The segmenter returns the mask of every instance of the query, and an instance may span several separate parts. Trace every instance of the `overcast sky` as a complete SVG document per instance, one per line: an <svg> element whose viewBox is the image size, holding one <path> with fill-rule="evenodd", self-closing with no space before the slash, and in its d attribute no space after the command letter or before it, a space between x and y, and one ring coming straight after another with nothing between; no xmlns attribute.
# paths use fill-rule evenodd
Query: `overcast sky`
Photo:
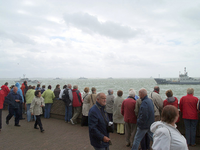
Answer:
<svg viewBox="0 0 200 150"><path fill-rule="evenodd" d="M196 77L200 77L200 1L198 0L132 0L48 0L34 0L30 1L24 0L0 0L0 78L15 78L22 77L24 73L28 77L48 77L75 78L82 77L93 78L98 77L105 78L109 77L118 78L122 78L126 77L133 78L140 78L159 77L174 77L178 77L180 70L183 74L184 67L187 67L189 76Z"/></svg>

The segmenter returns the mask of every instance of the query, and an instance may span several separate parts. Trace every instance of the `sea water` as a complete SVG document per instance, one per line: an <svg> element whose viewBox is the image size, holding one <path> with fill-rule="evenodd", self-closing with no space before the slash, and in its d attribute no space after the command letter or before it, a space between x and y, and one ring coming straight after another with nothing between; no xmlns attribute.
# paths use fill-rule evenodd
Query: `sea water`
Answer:
<svg viewBox="0 0 200 150"><path fill-rule="evenodd" d="M114 93L114 96L117 96L117 91L122 89L123 93L123 98L125 98L128 96L128 92L130 88L136 89L135 90L138 96L138 92L141 88L145 88L149 94L153 91L153 87L157 85L153 78L139 78L129 79L125 78L115 79L62 79L58 80L50 79L41 78L43 79L36 78L41 82L42 82L40 86L45 85L47 90L47 86L50 85L52 86L52 90L54 90L57 84L60 84L61 90L65 84L71 84L73 88L73 85L78 85L78 88L82 94L85 87L93 88L91 87L94 87L97 89L97 93L102 92L106 94L107 94L108 89L113 89ZM163 100L167 98L166 97L165 92L170 89L173 91L174 96L178 98L179 101L182 96L183 96L187 94L187 88L194 88L194 96L200 98L200 85L182 85L167 84L163 85L158 85L160 88L160 94ZM20 79L0 79L0 85L3 85L6 81L10 84L7 86L11 87L10 86L15 84L15 80L16 81ZM28 83L28 85L35 85L36 87L36 84ZM32 80L37 80L35 79L29 79Z"/></svg>

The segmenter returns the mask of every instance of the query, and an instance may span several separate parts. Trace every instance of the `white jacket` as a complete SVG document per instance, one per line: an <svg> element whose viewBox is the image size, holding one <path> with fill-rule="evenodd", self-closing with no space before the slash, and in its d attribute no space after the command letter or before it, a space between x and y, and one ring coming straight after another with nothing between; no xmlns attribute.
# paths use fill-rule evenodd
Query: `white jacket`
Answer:
<svg viewBox="0 0 200 150"><path fill-rule="evenodd" d="M154 122L151 126L150 129L153 134L153 142L152 149L155 150L188 150L188 148L186 140L184 136L180 133L177 128L167 123L160 121L156 121L158 122Z"/></svg>

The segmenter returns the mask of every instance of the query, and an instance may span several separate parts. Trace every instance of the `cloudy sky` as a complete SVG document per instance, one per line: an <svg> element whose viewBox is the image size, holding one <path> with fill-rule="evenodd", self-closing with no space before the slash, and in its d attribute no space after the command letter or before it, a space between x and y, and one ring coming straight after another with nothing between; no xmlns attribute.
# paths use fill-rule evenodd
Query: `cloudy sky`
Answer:
<svg viewBox="0 0 200 150"><path fill-rule="evenodd" d="M190 77L200 77L200 0L194 0L192 1L186 0L108 0L34 0L30 1L26 0L0 0L0 78L15 78L22 77L23 73L28 77L52 77L73 78L82 77L93 78L98 77L105 78L109 77L118 78L140 78L159 77L174 77L178 77L179 71L183 72L184 67L186 66Z"/></svg>

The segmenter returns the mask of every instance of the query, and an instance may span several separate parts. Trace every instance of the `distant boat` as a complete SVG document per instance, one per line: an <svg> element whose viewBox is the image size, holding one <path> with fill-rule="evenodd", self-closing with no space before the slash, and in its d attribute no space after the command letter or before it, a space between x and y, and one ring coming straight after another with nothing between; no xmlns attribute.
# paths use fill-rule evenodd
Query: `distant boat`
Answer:
<svg viewBox="0 0 200 150"><path fill-rule="evenodd" d="M15 81L16 84L18 82L20 84L24 83L24 81L28 81L26 82L35 84L39 84L43 83L37 80L30 80L27 78L25 78L25 74L23 74L23 78L22 79L21 77L19 81Z"/></svg>
<svg viewBox="0 0 200 150"><path fill-rule="evenodd" d="M86 79L88 78L82 77L78 78L81 79Z"/></svg>
<svg viewBox="0 0 200 150"><path fill-rule="evenodd" d="M107 78L110 79L114 79L111 77Z"/></svg>
<svg viewBox="0 0 200 150"><path fill-rule="evenodd" d="M188 76L188 72L186 72L186 66L184 69L184 74L179 74L179 76L178 80L176 80L172 79L168 80L161 78L154 78L154 79L157 83L158 84L192 84L190 85L200 84L200 80L199 79L195 79Z"/></svg>
<svg viewBox="0 0 200 150"><path fill-rule="evenodd" d="M62 79L58 77L54 79L52 80L62 80Z"/></svg>

